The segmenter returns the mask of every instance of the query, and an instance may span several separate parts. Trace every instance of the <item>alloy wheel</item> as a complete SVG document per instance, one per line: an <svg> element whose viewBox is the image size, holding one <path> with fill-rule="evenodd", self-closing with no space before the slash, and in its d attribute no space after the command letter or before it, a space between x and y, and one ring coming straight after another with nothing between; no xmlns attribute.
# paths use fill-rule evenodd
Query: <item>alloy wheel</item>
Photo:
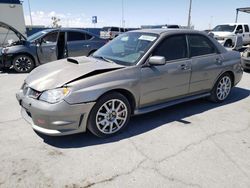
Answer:
<svg viewBox="0 0 250 188"><path fill-rule="evenodd" d="M105 134L112 134L118 131L122 128L126 121L128 117L128 111L127 107L124 102L118 99L113 99L104 103L99 109L96 115L96 124L99 131Z"/></svg>
<svg viewBox="0 0 250 188"><path fill-rule="evenodd" d="M225 76L223 77L222 77L217 86L216 94L218 99L221 101L222 101L227 98L227 97L229 94L231 90L231 86L232 86L231 80L229 76Z"/></svg>
<svg viewBox="0 0 250 188"><path fill-rule="evenodd" d="M32 62L30 58L26 56L21 56L16 59L15 60L14 65L19 72L28 72L31 68L32 70Z"/></svg>

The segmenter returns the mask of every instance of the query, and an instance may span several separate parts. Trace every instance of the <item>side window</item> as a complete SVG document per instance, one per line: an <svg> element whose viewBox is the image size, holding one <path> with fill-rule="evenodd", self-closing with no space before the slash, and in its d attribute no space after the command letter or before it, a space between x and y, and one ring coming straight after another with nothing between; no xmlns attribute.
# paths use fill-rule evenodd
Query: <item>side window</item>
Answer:
<svg viewBox="0 0 250 188"><path fill-rule="evenodd" d="M249 32L249 26L248 25L244 25L245 32Z"/></svg>
<svg viewBox="0 0 250 188"><path fill-rule="evenodd" d="M119 28L115 27L114 27L110 30L112 31L119 32Z"/></svg>
<svg viewBox="0 0 250 188"><path fill-rule="evenodd" d="M180 59L187 58L187 48L186 39L185 35L178 35L176 36L172 36L165 39L158 45L153 53L154 56L163 56L167 59L165 60L168 61Z"/></svg>
<svg viewBox="0 0 250 188"><path fill-rule="evenodd" d="M68 42L72 41L76 41L85 40L85 33L79 32L68 32Z"/></svg>
<svg viewBox="0 0 250 188"><path fill-rule="evenodd" d="M52 32L43 37L43 42L46 43L53 43L57 42L58 32Z"/></svg>
<svg viewBox="0 0 250 188"><path fill-rule="evenodd" d="M89 40L93 37L92 36L86 33L85 36L85 40Z"/></svg>
<svg viewBox="0 0 250 188"><path fill-rule="evenodd" d="M236 31L243 30L243 29L242 25L238 25L236 29Z"/></svg>
<svg viewBox="0 0 250 188"><path fill-rule="evenodd" d="M190 55L191 57L204 55L216 53L216 49L209 39L204 36L200 35L189 35L188 38L189 43Z"/></svg>

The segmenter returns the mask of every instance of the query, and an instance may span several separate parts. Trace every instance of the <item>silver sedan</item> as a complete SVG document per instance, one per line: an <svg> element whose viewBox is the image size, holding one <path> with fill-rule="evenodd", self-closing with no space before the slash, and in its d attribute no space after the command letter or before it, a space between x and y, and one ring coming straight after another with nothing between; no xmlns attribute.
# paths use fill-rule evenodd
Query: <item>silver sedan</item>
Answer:
<svg viewBox="0 0 250 188"><path fill-rule="evenodd" d="M25 80L21 89L16 95L22 110L22 115L32 126L33 130L49 135L64 135L84 132L88 130L100 137L107 137L122 131L128 123L131 116L146 113L183 102L206 97L215 102L223 102L229 95L232 87L240 81L243 73L240 61L240 53L233 51L228 51L215 40L204 33L190 30L171 30L161 29L159 30L148 30L132 31L119 36L89 57L70 58L43 65L32 71Z"/></svg>

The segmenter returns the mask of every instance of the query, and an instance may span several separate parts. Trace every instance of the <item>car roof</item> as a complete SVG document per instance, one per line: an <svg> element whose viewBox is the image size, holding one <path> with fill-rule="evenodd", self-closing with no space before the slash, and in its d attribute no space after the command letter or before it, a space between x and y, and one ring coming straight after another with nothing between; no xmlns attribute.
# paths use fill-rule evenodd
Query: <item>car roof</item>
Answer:
<svg viewBox="0 0 250 188"><path fill-rule="evenodd" d="M144 29L138 30L128 31L130 32L134 32L149 33L161 35L164 34L204 34L204 32L195 30L187 29L178 29L180 28L176 29L175 28L171 29Z"/></svg>
<svg viewBox="0 0 250 188"><path fill-rule="evenodd" d="M52 29L48 29L42 30L46 32L58 31L62 31L66 32L71 31L84 32L88 34L93 36L98 37L97 35L90 32L89 32L83 28L84 29L78 28L50 28Z"/></svg>

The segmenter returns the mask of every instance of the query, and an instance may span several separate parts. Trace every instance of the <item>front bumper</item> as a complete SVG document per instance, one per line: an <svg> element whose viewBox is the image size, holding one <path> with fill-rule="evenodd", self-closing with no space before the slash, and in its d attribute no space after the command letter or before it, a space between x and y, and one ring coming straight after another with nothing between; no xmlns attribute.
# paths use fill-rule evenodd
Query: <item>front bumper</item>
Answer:
<svg viewBox="0 0 250 188"><path fill-rule="evenodd" d="M12 62L13 54L0 54L0 68L8 68L12 66Z"/></svg>
<svg viewBox="0 0 250 188"><path fill-rule="evenodd" d="M247 69L250 70L250 57L246 58L247 57L242 57L241 60L241 64L243 68L243 69Z"/></svg>
<svg viewBox="0 0 250 188"><path fill-rule="evenodd" d="M29 123L31 124L33 129L36 131L47 135L56 136L66 135L78 133L86 131L87 123L88 116L91 110L95 103L95 102L71 105L63 100L61 102L54 104L49 104L49 103L37 100L24 95L22 89L15 95L18 101L22 108L21 113L22 117Z"/></svg>

